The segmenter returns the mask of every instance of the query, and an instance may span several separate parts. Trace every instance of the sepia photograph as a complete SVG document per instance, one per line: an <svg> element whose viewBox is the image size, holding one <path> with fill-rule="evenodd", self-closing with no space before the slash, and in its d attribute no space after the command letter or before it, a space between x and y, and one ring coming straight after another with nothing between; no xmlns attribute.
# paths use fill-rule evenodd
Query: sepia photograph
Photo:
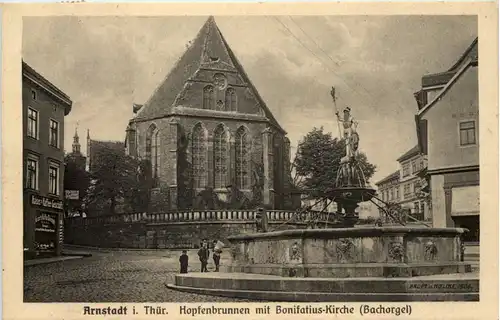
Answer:
<svg viewBox="0 0 500 320"><path fill-rule="evenodd" d="M142 315L167 315L159 303L199 303L179 310L181 315L248 314L240 308L222 311L205 303L232 302L324 302L330 305L288 304L273 308L274 314L350 314L348 307L334 302L480 302L480 294L480 139L479 31L477 15L170 15L64 15L22 16L21 60L22 108L22 200L23 303L150 303L139 310ZM123 314L123 305L111 311L85 305L80 315ZM401 304L400 314L411 313L410 305ZM499 106L482 101L481 111ZM271 314L264 306L258 313Z"/></svg>

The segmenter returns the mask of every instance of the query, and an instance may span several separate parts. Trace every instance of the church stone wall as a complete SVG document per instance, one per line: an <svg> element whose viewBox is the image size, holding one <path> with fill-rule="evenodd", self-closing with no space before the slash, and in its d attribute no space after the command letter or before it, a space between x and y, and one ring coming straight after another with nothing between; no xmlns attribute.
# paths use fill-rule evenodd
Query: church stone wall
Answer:
<svg viewBox="0 0 500 320"><path fill-rule="evenodd" d="M137 223L106 223L84 224L72 223L68 218L65 223L65 243L70 244L106 248L162 249L167 248L177 249L184 248L196 248L203 239L220 240L228 244L227 238L234 235L249 234L258 232L255 221L251 220L221 221L208 220L204 221L193 221L162 223L141 222ZM304 224L299 223L285 224L285 220L269 222L270 231L304 228Z"/></svg>

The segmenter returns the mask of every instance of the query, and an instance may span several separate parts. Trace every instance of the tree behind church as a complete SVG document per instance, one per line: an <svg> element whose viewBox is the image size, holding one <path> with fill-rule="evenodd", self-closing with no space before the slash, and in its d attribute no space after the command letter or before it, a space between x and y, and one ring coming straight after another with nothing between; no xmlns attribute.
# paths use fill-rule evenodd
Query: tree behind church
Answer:
<svg viewBox="0 0 500 320"><path fill-rule="evenodd" d="M296 177L295 182L301 190L305 190L305 194L311 199L319 200L323 199L326 200L328 191L334 188L334 184L336 180L341 158L345 155L345 145L344 141L332 137L331 133L325 133L323 127L319 128L315 128L305 136L299 144L293 166ZM375 174L376 166L368 162L366 155L360 152L358 156L358 160L367 181Z"/></svg>
<svg viewBox="0 0 500 320"><path fill-rule="evenodd" d="M149 191L143 177L145 170L141 170L148 166L130 157L125 155L122 149L103 146L97 150L93 166L92 177L92 181L87 199L87 203L90 215L109 214L116 214L118 206L122 207L121 211L130 211L123 208L128 206L134 211L144 211L146 205L149 199L142 197L143 193L147 194Z"/></svg>

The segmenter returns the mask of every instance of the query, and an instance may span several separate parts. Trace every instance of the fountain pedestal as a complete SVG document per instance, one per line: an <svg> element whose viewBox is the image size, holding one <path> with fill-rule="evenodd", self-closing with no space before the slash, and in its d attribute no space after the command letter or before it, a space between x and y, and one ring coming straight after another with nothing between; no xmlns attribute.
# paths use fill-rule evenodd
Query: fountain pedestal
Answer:
<svg viewBox="0 0 500 320"><path fill-rule="evenodd" d="M230 238L231 261L224 269L229 272L239 272L272 275L287 277L340 278L361 277L409 277L439 274L463 273L472 271L470 265L461 261L461 242L460 237L464 230L459 228L419 228L397 227L385 228L368 227L362 228L319 229L289 230L265 233L234 236Z"/></svg>

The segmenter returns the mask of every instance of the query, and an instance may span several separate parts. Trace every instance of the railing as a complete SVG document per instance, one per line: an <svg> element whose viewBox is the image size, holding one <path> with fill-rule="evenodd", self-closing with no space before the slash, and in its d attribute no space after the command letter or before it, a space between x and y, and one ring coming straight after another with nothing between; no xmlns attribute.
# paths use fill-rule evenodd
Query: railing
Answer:
<svg viewBox="0 0 500 320"><path fill-rule="evenodd" d="M162 223L185 222L218 221L254 221L256 218L256 211L252 210L205 210L201 211L181 211L153 213L131 213L108 215L82 218L80 217L67 218L66 222L68 226L86 225L100 225L124 223ZM329 221L333 220L333 216L326 213L300 212L296 211L278 210L268 210L266 212L269 222L305 222L313 218L319 222Z"/></svg>

